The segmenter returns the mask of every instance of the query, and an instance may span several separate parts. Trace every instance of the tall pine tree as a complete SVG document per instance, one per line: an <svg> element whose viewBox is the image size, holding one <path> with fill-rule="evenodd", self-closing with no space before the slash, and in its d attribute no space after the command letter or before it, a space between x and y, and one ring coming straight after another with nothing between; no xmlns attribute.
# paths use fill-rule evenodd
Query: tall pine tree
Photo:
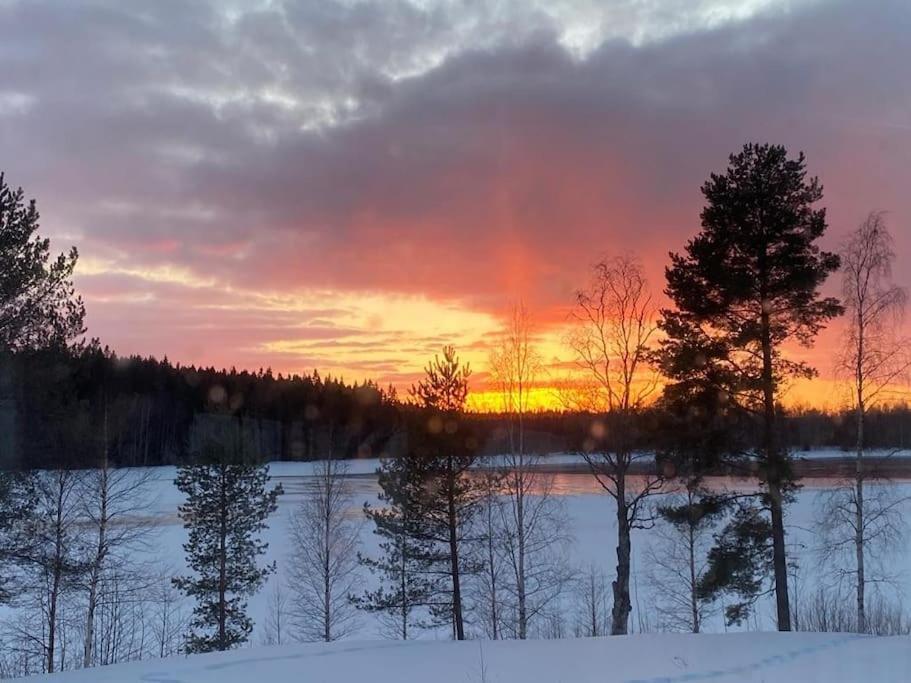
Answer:
<svg viewBox="0 0 911 683"><path fill-rule="evenodd" d="M761 426L758 442L748 456L765 487L762 502L769 512L773 570L779 630L790 630L783 506L794 486L789 455L780 438L780 398L783 385L793 378L810 378L816 373L808 364L785 357L781 348L787 340L810 347L819 330L842 310L838 300L821 296L819 287L840 264L837 255L820 250L817 242L827 229L825 209L817 207L823 189L815 178L807 178L804 154L790 160L784 146L747 144L740 153L731 156L727 172L712 176L701 188L707 203L701 214L702 231L686 244L685 254L671 254L672 264L667 270L667 294L676 308L663 311L662 328L666 336L661 345L660 367L671 383L671 391L681 396L712 392L725 404L756 417ZM724 562L715 565L712 584L716 590L726 590L735 577ZM758 529L754 515L742 514L751 531ZM731 538L746 538L756 547L755 535L732 532ZM742 460L743 452L725 454Z"/></svg>
<svg viewBox="0 0 911 683"><path fill-rule="evenodd" d="M252 621L246 613L246 598L259 590L267 576L275 570L274 565L259 566L256 559L267 550L267 544L258 537L266 527L266 519L277 509L277 498L282 492L280 485L268 490L268 466L257 463L243 440L241 426L222 425L201 438L194 464L180 466L175 484L188 498L178 511L188 533L188 540L184 545L188 565L195 575L174 578L174 585L196 601L185 650L190 653L228 650L246 641L252 629Z"/></svg>
<svg viewBox="0 0 911 683"><path fill-rule="evenodd" d="M451 624L453 639L465 639L465 627L463 589L465 575L476 572L479 568L469 549L473 540L472 521L484 495L483 481L469 476L469 470L475 461L477 442L465 428L462 419L468 391L469 367L460 362L453 347L448 346L426 367L425 378L412 388L411 394L416 405L407 418L408 450L403 458L387 461L380 475L385 499L391 506L385 510L368 510L367 514L375 523L377 533L385 538L382 559L364 561L375 572L382 573L386 584L381 590L364 595L359 601L363 608L389 613L400 609L400 635L407 638L410 611L419 605L428 607L431 618L425 625Z"/></svg>

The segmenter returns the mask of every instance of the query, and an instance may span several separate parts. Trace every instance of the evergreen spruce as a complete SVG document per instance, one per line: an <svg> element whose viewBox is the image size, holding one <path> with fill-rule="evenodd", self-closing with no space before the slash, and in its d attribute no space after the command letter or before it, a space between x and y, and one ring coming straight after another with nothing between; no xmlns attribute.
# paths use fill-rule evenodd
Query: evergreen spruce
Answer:
<svg viewBox="0 0 911 683"><path fill-rule="evenodd" d="M268 490L268 467L254 462L240 435L240 427L226 438L205 437L197 451L196 463L180 467L175 484L188 498L179 508L179 513L190 536L184 546L188 565L195 575L174 578L174 585L196 602L185 649L188 653L228 650L246 641L252 629L252 622L246 612L246 598L258 591L275 566L259 566L256 559L267 550L267 544L258 537L266 527L266 519L277 509L277 498L282 492L280 485Z"/></svg>
<svg viewBox="0 0 911 683"><path fill-rule="evenodd" d="M815 370L805 363L784 357L781 349L786 340L810 347L818 331L842 310L837 300L820 296L819 287L840 264L837 255L822 251L817 243L827 228L825 210L814 205L822 198L822 189L815 177L807 179L804 154L790 160L782 146L746 144L740 153L732 156L725 174L712 174L702 189L707 203L701 214L702 231L686 245L685 255L671 254L672 264L667 270L667 293L676 309L663 311L662 328L665 334L658 363L670 383L669 391L679 397L698 396L702 406L718 412L739 411L757 420L760 432L751 449L725 449L719 456L751 468L765 486L761 504L768 510L779 630L790 630L783 508L795 486L789 455L781 437L780 391L789 379L814 377ZM706 591L760 589L752 583L741 581L727 562L714 563ZM755 558L755 536L759 529L754 515L743 513L734 518L744 522L743 533L733 532L725 538L744 541L743 558Z"/></svg>

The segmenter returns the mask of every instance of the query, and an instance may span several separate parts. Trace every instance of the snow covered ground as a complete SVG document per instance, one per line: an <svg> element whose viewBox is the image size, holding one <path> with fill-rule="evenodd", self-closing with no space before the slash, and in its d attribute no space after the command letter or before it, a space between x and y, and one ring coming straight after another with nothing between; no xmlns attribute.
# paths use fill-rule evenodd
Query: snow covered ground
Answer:
<svg viewBox="0 0 911 683"><path fill-rule="evenodd" d="M744 633L707 635L651 634L622 637L536 641L393 642L387 641L281 646L237 650L232 652L138 662L36 677L27 680L60 683L246 683L250 681L326 683L507 683L691 683L701 681L724 682L827 683L903 683L911 680L911 638L878 638L838 634L814 634Z"/></svg>
<svg viewBox="0 0 911 683"><path fill-rule="evenodd" d="M229 683L252 680L253 675L271 677L270 683L289 681L370 681L374 683L418 681L473 683L516 681L697 681L702 680L791 681L911 681L911 639L871 639L829 634L792 634L758 633L775 630L771 598L759 603L755 616L737 628L727 629L719 613L705 620L702 630L717 633L698 637L650 634L618 639L591 639L552 641L451 643L446 629L415 632L421 642L405 644L384 640L385 629L375 615L361 614L351 638L330 646L283 646L279 649L262 646L274 588L287 582L289 518L313 485L314 463L272 463L271 476L286 490L264 536L270 546L264 561L276 561L278 571L248 605L255 624L249 647L224 655L153 661L58 675L53 681L67 682ZM616 533L613 502L586 472L555 473L553 490L564 504L572 539L569 549L570 564L582 571L595 566L610 580L614 574ZM134 550L133 561L167 577L185 572L182 545L187 536L176 513L183 497L173 484L176 468L152 468L148 514L156 529L144 548ZM792 600L810 600L817 585L835 580L815 554L814 524L819 516L819 502L833 482L809 479L786 511L789 557L798 561L801 569L791 579ZM633 537L631 632L655 630L656 601L648 580L648 548L655 542L652 531L636 530ZM376 460L359 460L348 463L352 488L351 517L361 519L363 503L377 504ZM907 603L911 589L911 553L903 543L886 560L891 582L885 588L891 601ZM579 597L569 585L559 607L565 619L561 634L571 637ZM911 482L889 484L901 500L902 517L911 520ZM378 542L369 523L361 530L361 552L375 556ZM576 462L577 456L561 455L546 458L549 464ZM718 480L716 486L754 486L750 481ZM811 452L810 457L830 457L844 454L829 450L825 456ZM368 588L374 579L365 573L362 584ZM8 608L0 611L0 619L11 614ZM750 633L722 633L728 629ZM481 635L477 624L471 635Z"/></svg>

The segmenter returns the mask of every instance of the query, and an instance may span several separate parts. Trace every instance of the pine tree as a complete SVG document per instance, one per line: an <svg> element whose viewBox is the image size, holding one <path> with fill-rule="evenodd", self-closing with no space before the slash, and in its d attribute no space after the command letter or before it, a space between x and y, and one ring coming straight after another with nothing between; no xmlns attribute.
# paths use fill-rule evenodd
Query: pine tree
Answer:
<svg viewBox="0 0 911 683"><path fill-rule="evenodd" d="M826 230L825 209L814 206L822 197L822 189L816 178L807 179L804 154L790 160L782 146L746 144L740 154L732 155L726 173L712 176L701 188L707 203L701 214L702 231L686 245L685 255L671 254L672 264L666 271L667 293L676 309L663 311L661 326L666 336L661 345L658 364L670 383L670 391L680 396L714 396L728 408L754 416L761 426L758 442L747 454L765 487L762 503L769 511L778 624L779 630L790 630L783 508L795 486L789 455L780 438L780 390L789 379L813 377L815 370L805 363L786 358L781 351L786 339L810 347L818 331L842 310L837 300L820 296L819 287L839 265L838 255L822 251L816 243ZM753 515L740 515L749 528L731 538L749 539L751 546L757 528ZM729 585L724 563L714 566L713 585L720 591ZM724 454L743 462L744 452Z"/></svg>
<svg viewBox="0 0 911 683"><path fill-rule="evenodd" d="M480 570L480 563L472 557L472 546L480 539L473 533L472 524L485 496L485 486L481 478L471 478L468 473L476 460L477 440L466 432L461 420L467 397L470 368L460 362L453 347L448 345L425 369L425 378L412 388L411 395L421 410L417 422L410 431L411 445L409 456L424 478L423 486L415 492L416 518L420 526L418 537L430 543L432 550L422 559L428 571L434 571L446 577L448 585L448 599L444 605L434 604L430 610L438 618L451 618L453 639L465 640L463 578Z"/></svg>
<svg viewBox="0 0 911 683"><path fill-rule="evenodd" d="M476 440L465 431L460 419L466 402L470 369L460 362L450 345L426 367L425 378L411 390L417 408L407 414L408 451L405 457L385 460L380 472L381 498L389 506L382 509L365 508L365 513L375 524L375 532L384 538L382 559L361 559L368 568L384 577L385 586L356 599L362 608L396 615L397 634L406 639L412 623L427 627L450 623L455 640L465 638L463 586L464 575L478 572L479 566L469 549L476 539L473 535L472 522L484 496L483 481L469 477L468 472L475 461ZM417 620L411 615L417 607L428 607L429 620Z"/></svg>
<svg viewBox="0 0 911 683"><path fill-rule="evenodd" d="M58 345L65 346L83 333L84 306L80 297L75 294L72 277L78 256L75 246L67 253L51 258L49 241L37 235L39 215L34 199L26 204L22 189L12 190L5 182L4 175L0 172L0 351L15 351L23 349Z"/></svg>
<svg viewBox="0 0 911 683"><path fill-rule="evenodd" d="M188 498L178 511L190 536L183 547L187 557L187 563L194 575L174 578L174 585L196 601L185 650L190 653L227 650L247 641L253 623L246 613L246 598L259 590L275 565L259 566L257 560L268 548L258 535L266 528L266 519L277 509L277 498L282 492L280 485L268 490L268 467L253 461L241 437L239 428L227 436L223 434L205 436L197 450L195 463L179 467L175 484Z"/></svg>
<svg viewBox="0 0 911 683"><path fill-rule="evenodd" d="M408 458L384 458L377 473L381 492L378 497L383 507L376 508L365 503L364 514L375 526L374 533L382 539L379 544L381 555L375 558L358 554L360 562L373 574L380 578L381 587L352 598L357 607L366 611L381 614L384 622L396 637L406 640L412 637L414 628L435 625L424 618L423 610L432 606L443 590L440 575L426 572L426 560L434 554L433 544L420 531L417 502L422 493L424 477Z"/></svg>
<svg viewBox="0 0 911 683"><path fill-rule="evenodd" d="M7 603L14 597L16 591L13 579L15 568L30 558L34 539L33 535L28 531L32 524L36 501L34 486L35 480L34 476L27 473L0 470L0 605Z"/></svg>
<svg viewBox="0 0 911 683"><path fill-rule="evenodd" d="M717 536L708 556L708 568L698 581L697 595L700 600L713 600L722 591L735 599L725 605L725 617L728 624L740 624L748 617L751 609L759 597L770 592L764 588L767 576L774 568L773 528L768 518L763 515L761 510L745 501L740 501L729 521Z"/></svg>

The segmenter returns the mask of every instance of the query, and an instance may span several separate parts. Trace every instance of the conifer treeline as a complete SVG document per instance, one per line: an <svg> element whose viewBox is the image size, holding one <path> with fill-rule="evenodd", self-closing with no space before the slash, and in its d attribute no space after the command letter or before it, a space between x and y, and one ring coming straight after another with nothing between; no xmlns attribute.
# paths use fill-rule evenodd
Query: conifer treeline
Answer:
<svg viewBox="0 0 911 683"><path fill-rule="evenodd" d="M5 467L39 468L54 465L92 467L98 458L104 413L108 412L108 452L117 466L150 466L182 463L191 455L189 443L194 427L214 413L229 413L239 420L261 457L271 460L314 460L331 453L336 458L374 457L404 453L407 411L415 409L402 403L394 390L368 382L351 384L319 373L286 376L262 369L257 372L183 366L155 358L121 357L94 344L71 349L55 348L20 352L0 359L0 463ZM785 417L784 440L795 450L825 447L851 449L855 435L848 413L829 413L816 409L795 409ZM590 427L592 415L542 412L528 415L526 429L531 451L552 452L578 450ZM911 448L911 407L901 404L870 411L869 448ZM464 419L478 439L480 453L501 453L507 448L506 417L496 414L468 414Z"/></svg>
<svg viewBox="0 0 911 683"><path fill-rule="evenodd" d="M0 458L7 467L37 468L50 466L91 467L100 453L101 425L106 416L110 458L117 466L147 466L182 463L191 455L190 440L199 423L229 415L243 425L245 436L264 459L313 460L332 452L337 457L378 456L394 445L400 410L394 393L369 382L352 384L316 373L283 377L265 369L255 372L183 366L152 358L120 358L107 349L91 344L73 349L53 348L22 352L0 359L0 423L6 426L0 448Z"/></svg>

